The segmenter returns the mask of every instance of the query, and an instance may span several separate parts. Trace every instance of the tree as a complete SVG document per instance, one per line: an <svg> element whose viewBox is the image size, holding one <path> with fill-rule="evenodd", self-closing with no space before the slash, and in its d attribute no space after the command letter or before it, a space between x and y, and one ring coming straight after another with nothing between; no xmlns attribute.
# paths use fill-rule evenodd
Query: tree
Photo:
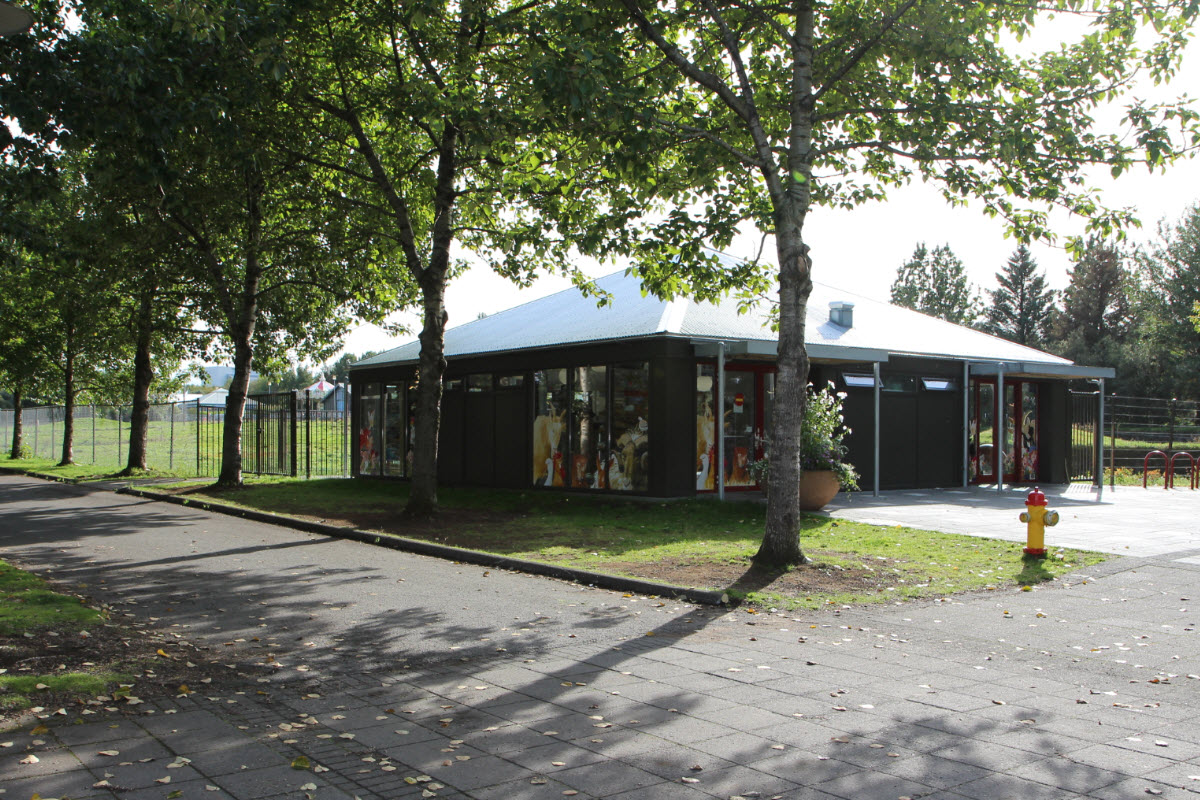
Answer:
<svg viewBox="0 0 1200 800"><path fill-rule="evenodd" d="M972 325L979 314L979 301L969 281L963 264L947 245L939 246L930 254L924 243L920 243L909 260L898 269L896 279L891 288L892 303L959 324Z"/></svg>
<svg viewBox="0 0 1200 800"><path fill-rule="evenodd" d="M1002 272L995 274L1000 288L988 292L992 305L987 309L983 329L997 336L1034 348L1042 348L1048 337L1050 320L1054 310L1054 292L1046 287L1044 276L1037 273L1037 266L1026 245L1021 244L1010 257Z"/></svg>
<svg viewBox="0 0 1200 800"><path fill-rule="evenodd" d="M444 358L444 333L450 315L443 298L449 280L466 265L451 258L456 245L470 250L474 258L518 283L527 284L541 271L559 272L584 282L572 263L572 246L586 250L596 209L585 193L605 163L578 137L572 138L552 124L555 114L543 100L534 72L544 57L546 30L553 25L555 5L494 0L458 3L443 0L398 4L389 0L322 4L298 30L289 65L296 105L319 111L318 125L329 149L319 156L302 155L349 199L356 224L382 232L399 247L409 283L419 287L422 310L410 498L405 513L424 517L437 511L437 450Z"/></svg>
<svg viewBox="0 0 1200 800"><path fill-rule="evenodd" d="M1126 90L1139 68L1157 80L1171 76L1197 9L1190 3L1133 2L1080 4L1072 0L1031 3L906 0L883 4L699 0L664 4L622 0L613 4L687 85L652 93L632 113L646 125L678 134L690 153L687 191L661 195L669 207L642 225L643 248L639 268L657 291L681 286L679 275L698 262L700 283L714 272L710 260L690 258L697 240L729 241L742 222L775 239L776 269L759 268L751 293L778 278L778 340L776 404L766 528L756 564L779 566L803 561L798 539L798 442L808 370L803 327L813 262L803 231L813 206L853 207L917 176L938 185L951 203L973 198L1023 236L1049 236L1046 208L1057 206L1087 217L1091 228L1106 233L1130 219L1128 213L1102 210L1085 185L1083 169L1104 162L1119 172L1138 160L1160 167L1175 149L1170 126L1195 127L1195 113L1175 103L1157 107L1134 101L1126 110L1127 138L1098 132L1093 112L1100 103ZM1077 42L1034 58L1011 55L1000 42L1025 35L1045 11L1086 16L1094 29ZM662 86L661 70L644 70L637 79ZM602 57L594 59L598 75L608 68ZM1153 24L1155 34L1141 31L1138 22Z"/></svg>
<svg viewBox="0 0 1200 800"><path fill-rule="evenodd" d="M1200 295L1200 203L1188 208L1179 220L1172 224L1160 222L1157 240L1137 253L1136 260L1141 286L1136 293L1139 351L1157 362L1153 371L1156 381L1147 387L1153 394L1175 397L1200 398L1200 334L1192 320Z"/></svg>
<svg viewBox="0 0 1200 800"><path fill-rule="evenodd" d="M1126 258L1115 242L1093 237L1085 243L1069 273L1069 283L1062 295L1062 308L1052 316L1049 345L1052 352L1081 364L1116 367L1119 373L1112 389L1126 393L1143 393L1133 387L1142 383L1129 371L1136 368L1136 363L1129 362L1126 355L1133 331L1133 311L1130 294L1135 282L1134 277L1125 265ZM1156 360L1153 354L1147 350L1140 361ZM1151 367L1156 371L1161 365Z"/></svg>
<svg viewBox="0 0 1200 800"><path fill-rule="evenodd" d="M241 483L241 426L252 365L278 365L297 352L323 357L333 351L350 315L379 319L394 307L398 282L389 273L388 251L374 232L349 224L346 199L319 179L301 156L313 147L302 113L285 102L277 50L291 10L268 4L201 10L207 24L192 27L166 7L116 0L87 3L77 35L79 58L59 65L59 73L68 72L88 116L74 135L106 157L108 170L124 168L140 186L128 187L170 240L170 262L194 312L217 337L212 354L231 354L234 366L224 423L220 485Z"/></svg>

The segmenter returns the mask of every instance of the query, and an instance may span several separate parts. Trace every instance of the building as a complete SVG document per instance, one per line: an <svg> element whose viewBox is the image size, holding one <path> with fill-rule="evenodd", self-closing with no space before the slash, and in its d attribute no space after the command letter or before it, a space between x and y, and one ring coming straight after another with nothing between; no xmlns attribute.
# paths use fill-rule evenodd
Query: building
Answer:
<svg viewBox="0 0 1200 800"><path fill-rule="evenodd" d="M643 295L638 278L618 272L596 282L612 299L602 307L573 288L448 330L439 455L439 481L444 484L633 493L664 497L755 489L746 464L761 452L773 411L776 343L767 310L740 313L737 300L706 304L682 298L666 301ZM1071 430L1068 380L1113 377L1112 369L1078 366L1067 360L935 318L815 283L805 324L811 383L844 391L849 459L861 473L863 489L963 486L972 483L1066 483ZM351 369L356 475L406 477L409 472L418 342L414 341L355 364Z"/></svg>

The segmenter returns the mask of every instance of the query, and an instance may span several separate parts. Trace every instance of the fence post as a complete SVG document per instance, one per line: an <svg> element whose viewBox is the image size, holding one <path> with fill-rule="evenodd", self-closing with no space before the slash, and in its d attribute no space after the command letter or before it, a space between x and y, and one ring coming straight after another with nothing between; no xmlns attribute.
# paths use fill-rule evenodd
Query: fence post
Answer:
<svg viewBox="0 0 1200 800"><path fill-rule="evenodd" d="M123 437L122 424L122 408L119 404L116 408L116 412L118 424L117 451L117 465L120 466L122 459L122 441Z"/></svg>
<svg viewBox="0 0 1200 800"><path fill-rule="evenodd" d="M304 414L305 420L305 445L306 479L311 479L312 434L311 423L311 415L312 411L311 398L311 391L305 388Z"/></svg>
<svg viewBox="0 0 1200 800"><path fill-rule="evenodd" d="M168 467L169 471L173 471L174 430L175 415L174 411L175 407L175 402L170 402L170 424L169 422L170 437L168 461Z"/></svg>
<svg viewBox="0 0 1200 800"><path fill-rule="evenodd" d="M1174 442L1177 402L1177 398L1172 397L1168 404L1168 413L1169 417L1168 422L1168 452L1174 449Z"/></svg>
<svg viewBox="0 0 1200 800"><path fill-rule="evenodd" d="M94 403L89 407L91 408L92 446L92 456L91 463L95 466L96 460L96 408Z"/></svg>
<svg viewBox="0 0 1200 800"><path fill-rule="evenodd" d="M1115 489L1115 457L1118 425L1114 415L1111 426L1111 435L1110 462L1110 488Z"/></svg>
<svg viewBox="0 0 1200 800"><path fill-rule="evenodd" d="M34 458L40 457L39 451L40 425L40 409L35 408L33 417L34 421L34 443L33 454Z"/></svg>
<svg viewBox="0 0 1200 800"><path fill-rule="evenodd" d="M200 401L198 397L195 401L196 440L196 475L200 477L203 473L201 467L201 436Z"/></svg>
<svg viewBox="0 0 1200 800"><path fill-rule="evenodd" d="M298 407L298 390L293 390L289 395L290 427L290 473L292 477L298 477L298 459L297 448L298 422L297 417Z"/></svg>

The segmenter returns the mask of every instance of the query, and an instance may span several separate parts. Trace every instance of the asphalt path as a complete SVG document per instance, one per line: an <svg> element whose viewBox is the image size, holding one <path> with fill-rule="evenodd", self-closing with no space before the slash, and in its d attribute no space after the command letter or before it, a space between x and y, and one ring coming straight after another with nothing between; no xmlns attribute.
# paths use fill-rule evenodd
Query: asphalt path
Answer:
<svg viewBox="0 0 1200 800"><path fill-rule="evenodd" d="M323 672L345 669L347 664L365 671L447 659L462 660L524 652L542 652L567 644L609 643L650 634L699 629L725 613L671 600L640 597L544 578L424 557L78 485L68 485L15 476L0 476L0 556L110 607L116 620L124 615L169 630L182 641L214 650L218 659Z"/></svg>

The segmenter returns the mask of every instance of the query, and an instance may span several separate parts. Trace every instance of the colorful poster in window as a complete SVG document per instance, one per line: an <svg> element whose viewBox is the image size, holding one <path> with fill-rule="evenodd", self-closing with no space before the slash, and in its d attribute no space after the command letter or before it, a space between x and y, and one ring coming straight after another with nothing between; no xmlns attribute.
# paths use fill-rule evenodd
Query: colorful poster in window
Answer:
<svg viewBox="0 0 1200 800"><path fill-rule="evenodd" d="M564 368L534 372L536 394L536 414L533 424L532 481L535 486L566 486L564 457L564 433L568 408L567 372Z"/></svg>
<svg viewBox="0 0 1200 800"><path fill-rule="evenodd" d="M574 382L572 387L571 422L571 442L572 464L570 484L572 488L607 488L606 465L608 454L608 390L607 371L604 366L580 366L572 370Z"/></svg>
<svg viewBox="0 0 1200 800"><path fill-rule="evenodd" d="M378 475L380 470L380 454L379 450L380 432L379 422L380 400L380 385L372 383L364 386L362 395L359 399L359 428L358 437L359 455L358 474L363 475Z"/></svg>
<svg viewBox="0 0 1200 800"><path fill-rule="evenodd" d="M716 487L716 471L715 467L717 442L714 410L715 368L710 365L697 365L696 388L696 490L701 491L713 491Z"/></svg>
<svg viewBox="0 0 1200 800"><path fill-rule="evenodd" d="M613 367L613 451L609 458L608 484L611 489L623 491L644 491L648 490L650 457L649 436L649 372L647 363Z"/></svg>
<svg viewBox="0 0 1200 800"><path fill-rule="evenodd" d="M1039 459L1038 389L1036 384L1025 382L1021 383L1021 424L1020 428L1021 446L1021 480L1034 481L1038 479Z"/></svg>

